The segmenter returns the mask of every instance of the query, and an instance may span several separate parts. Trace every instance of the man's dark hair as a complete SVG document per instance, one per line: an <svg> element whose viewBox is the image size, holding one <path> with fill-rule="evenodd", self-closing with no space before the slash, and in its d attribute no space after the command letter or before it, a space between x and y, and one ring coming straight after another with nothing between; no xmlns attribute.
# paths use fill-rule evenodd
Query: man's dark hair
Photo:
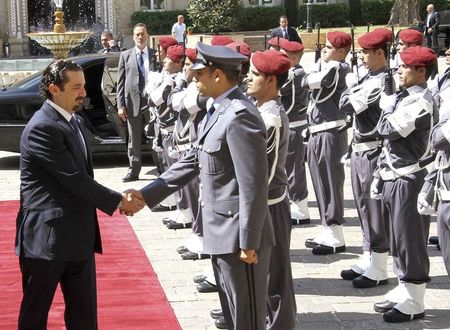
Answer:
<svg viewBox="0 0 450 330"><path fill-rule="evenodd" d="M139 27L143 27L148 34L148 32L147 25L143 23L138 23L134 25L133 30L134 32L135 28Z"/></svg>
<svg viewBox="0 0 450 330"><path fill-rule="evenodd" d="M289 72L285 72L287 73L284 73L276 75L277 83L277 89L281 89L281 88L285 83L287 81Z"/></svg>
<svg viewBox="0 0 450 330"><path fill-rule="evenodd" d="M114 39L113 33L109 31L106 31L102 32L102 37L103 35L108 37L109 40Z"/></svg>
<svg viewBox="0 0 450 330"><path fill-rule="evenodd" d="M77 64L69 60L56 60L44 69L41 80L40 91L41 96L45 99L52 100L52 95L49 90L50 83L58 86L62 90L64 90L64 85L68 82L67 71L83 71L83 69Z"/></svg>
<svg viewBox="0 0 450 330"><path fill-rule="evenodd" d="M287 20L288 20L287 16L285 15L281 15L279 18L279 20L283 19L283 18Z"/></svg>
<svg viewBox="0 0 450 330"><path fill-rule="evenodd" d="M228 81L234 84L238 84L239 82L240 75L240 71L236 70L228 69L217 66L208 66L210 73L217 69L221 70L224 74Z"/></svg>

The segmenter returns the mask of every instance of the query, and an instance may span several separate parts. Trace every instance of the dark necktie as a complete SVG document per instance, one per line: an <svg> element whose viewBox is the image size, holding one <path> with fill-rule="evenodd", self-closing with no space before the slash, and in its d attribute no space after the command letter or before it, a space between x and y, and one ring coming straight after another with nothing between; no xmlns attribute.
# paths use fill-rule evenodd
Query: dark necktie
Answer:
<svg viewBox="0 0 450 330"><path fill-rule="evenodd" d="M215 107L212 105L207 112L206 116L206 120L205 125L206 127L206 125L213 114L215 110Z"/></svg>
<svg viewBox="0 0 450 330"><path fill-rule="evenodd" d="M81 131L79 127L75 117L73 115L70 120L70 123L74 131L75 139L81 150L85 158L87 158L87 152L85 144L83 140Z"/></svg>
<svg viewBox="0 0 450 330"><path fill-rule="evenodd" d="M141 95L143 91L145 86L145 69L144 62L143 53L142 51L138 53L137 61L139 73L139 90L141 93Z"/></svg>
<svg viewBox="0 0 450 330"><path fill-rule="evenodd" d="M287 29L283 29L283 37L286 39L288 39Z"/></svg>

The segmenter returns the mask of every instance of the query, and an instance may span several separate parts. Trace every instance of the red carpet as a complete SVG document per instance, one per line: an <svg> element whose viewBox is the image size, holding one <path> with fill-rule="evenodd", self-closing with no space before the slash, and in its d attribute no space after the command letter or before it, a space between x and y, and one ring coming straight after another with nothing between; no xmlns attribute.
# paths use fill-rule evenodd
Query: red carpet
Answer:
<svg viewBox="0 0 450 330"><path fill-rule="evenodd" d="M169 330L181 328L153 270L139 242L126 218L117 213L112 218L99 211L99 218L101 229L104 255L96 255L99 329L122 329L126 330L147 329ZM0 330L17 329L17 319L21 298L21 278L17 258L14 253L15 223L16 214L18 209L19 201L0 201ZM48 329L65 329L63 318L64 308L62 296L58 288L49 316Z"/></svg>

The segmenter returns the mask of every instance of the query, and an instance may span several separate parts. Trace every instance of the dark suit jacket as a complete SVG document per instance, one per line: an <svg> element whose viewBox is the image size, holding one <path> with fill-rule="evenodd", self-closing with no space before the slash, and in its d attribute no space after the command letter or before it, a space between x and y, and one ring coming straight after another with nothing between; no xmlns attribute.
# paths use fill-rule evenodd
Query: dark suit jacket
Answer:
<svg viewBox="0 0 450 330"><path fill-rule="evenodd" d="M102 251L99 227L96 212L96 207L111 216L121 199L121 194L107 188L94 181L91 157L87 146L88 156L87 160L76 141L73 129L66 119L49 104L45 102L41 109L35 113L22 134L20 163L21 177L21 196L22 208L19 212L17 219L16 242L16 254L24 257L60 261L70 261L85 260L91 257L93 253ZM80 128L84 136L85 127L81 117L77 116Z"/></svg>
<svg viewBox="0 0 450 330"><path fill-rule="evenodd" d="M135 117L138 113L139 115L141 95L139 89L139 74L137 60L136 47L121 52L119 61L117 83L117 108L125 107L129 117ZM156 71L156 64L154 60L154 50L148 47L149 71Z"/></svg>
<svg viewBox="0 0 450 330"><path fill-rule="evenodd" d="M293 28L288 26L287 28L288 36L288 40L291 41L295 41L301 43L302 43L302 41L296 30ZM277 28L272 29L270 37L272 38L275 37L280 36L278 37L283 38L283 32L281 27L277 27Z"/></svg>
<svg viewBox="0 0 450 330"><path fill-rule="evenodd" d="M428 26L427 24L427 20L428 14L427 17L425 19L425 31L427 35L428 33L427 29L431 27L434 31L439 32L440 17L439 12L435 11L434 10L431 14L430 20Z"/></svg>
<svg viewBox="0 0 450 330"><path fill-rule="evenodd" d="M184 157L174 164L155 181L141 190L148 205L153 206L175 191L180 189L199 175L201 183L199 184L204 237L204 253L216 255L234 253L241 249L255 249L274 245L274 237L272 224L267 204L268 192L268 173L265 125L256 107L244 96L240 90L236 89L228 95L211 116L205 126L205 120L200 124L198 137L192 149L186 153Z"/></svg>

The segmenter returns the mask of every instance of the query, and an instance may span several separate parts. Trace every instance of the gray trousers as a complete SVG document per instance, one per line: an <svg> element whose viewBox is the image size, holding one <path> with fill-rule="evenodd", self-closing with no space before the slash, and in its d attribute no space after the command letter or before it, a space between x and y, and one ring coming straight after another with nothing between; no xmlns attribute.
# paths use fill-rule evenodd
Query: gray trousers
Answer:
<svg viewBox="0 0 450 330"><path fill-rule="evenodd" d="M270 260L268 283L268 291L267 310L269 321L267 325L267 329L276 330L274 329L284 330L295 329L296 311L296 306L290 258L290 246L292 225L290 213L289 199L286 197L282 202L269 206L269 209L272 219L275 236L276 244L272 249Z"/></svg>
<svg viewBox="0 0 450 330"><path fill-rule="evenodd" d="M286 165L285 165L288 178L289 197L293 202L304 200L308 195L305 165L305 147L303 143L304 138L301 133L304 127L289 128L289 134L288 151L286 159Z"/></svg>
<svg viewBox="0 0 450 330"><path fill-rule="evenodd" d="M343 192L345 176L344 170L344 166L341 162L341 158L347 152L347 132L339 133L336 128L311 135L308 142L307 158L313 185L323 226L340 225L344 224L344 205Z"/></svg>
<svg viewBox="0 0 450 330"><path fill-rule="evenodd" d="M218 255L212 255L212 264L216 281L219 291L219 296L222 309L229 329L240 330L266 330L267 279L269 268L270 258L272 247L265 247L257 250L258 259L258 263L250 265L241 261L237 252L232 254Z"/></svg>
<svg viewBox="0 0 450 330"><path fill-rule="evenodd" d="M129 160L129 171L132 175L139 176L142 166L142 158L141 151L142 141L142 137L144 130L145 125L149 122L147 116L140 112L136 117L127 117L128 139L128 150L127 152Z"/></svg>
<svg viewBox="0 0 450 330"><path fill-rule="evenodd" d="M417 210L417 198L423 184L426 170L422 171L390 181L385 181L382 192L382 198L383 206L389 216L391 229L390 238L391 253L393 258L394 266L394 272L402 282L412 282L416 284L426 283L430 281L429 275L429 269L430 265L427 250L427 241L429 233L430 216L420 215Z"/></svg>
<svg viewBox="0 0 450 330"><path fill-rule="evenodd" d="M448 274L450 276L450 202L440 202L438 208L437 224L439 240L439 244L441 249L444 261L445 266Z"/></svg>
<svg viewBox="0 0 450 330"><path fill-rule="evenodd" d="M356 207L359 216L363 238L362 247L363 251L374 251L378 253L389 252L389 220L388 215L383 213L381 200L377 200L370 198L370 187L373 180L373 173L377 165L378 156L369 161L368 156L372 151L366 151L364 152L353 152L351 155L351 180L353 193Z"/></svg>

